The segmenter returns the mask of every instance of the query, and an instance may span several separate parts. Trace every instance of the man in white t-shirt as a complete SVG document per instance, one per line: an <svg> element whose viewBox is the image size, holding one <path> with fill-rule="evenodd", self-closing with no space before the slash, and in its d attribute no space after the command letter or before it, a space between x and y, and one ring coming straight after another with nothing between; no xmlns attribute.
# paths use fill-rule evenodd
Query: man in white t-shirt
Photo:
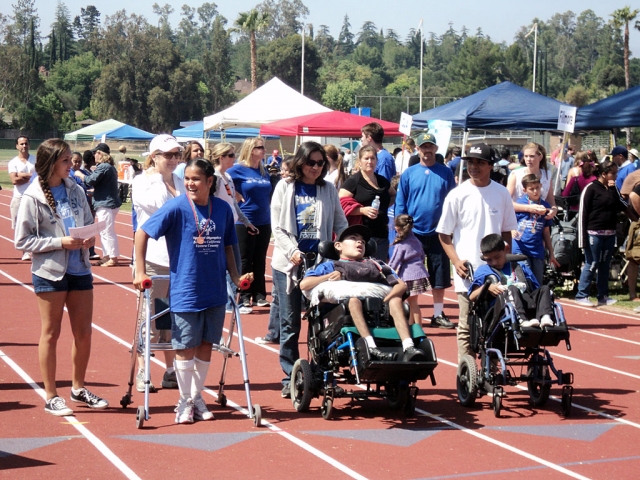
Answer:
<svg viewBox="0 0 640 480"><path fill-rule="evenodd" d="M465 262L469 262L475 270L484 263L480 258L480 240L488 234L500 234L511 247L511 231L518 228L512 200L506 188L490 179L490 175L493 168L493 161L488 144L480 143L472 146L463 160L467 161L467 169L470 179L451 191L445 199L442 215L436 229L445 252L450 259L455 269L454 286L459 302L459 318L457 335L458 349L458 362L465 355L474 356L469 344L469 329L467 320L469 309L469 302L467 294L470 282L466 279L468 272Z"/></svg>
<svg viewBox="0 0 640 480"><path fill-rule="evenodd" d="M25 136L21 136L16 139L16 148L19 154L8 163L8 171L11 181L14 186L13 191L13 196L10 207L12 222L14 228L22 195L27 188L35 171L35 156L29 154L29 139Z"/></svg>

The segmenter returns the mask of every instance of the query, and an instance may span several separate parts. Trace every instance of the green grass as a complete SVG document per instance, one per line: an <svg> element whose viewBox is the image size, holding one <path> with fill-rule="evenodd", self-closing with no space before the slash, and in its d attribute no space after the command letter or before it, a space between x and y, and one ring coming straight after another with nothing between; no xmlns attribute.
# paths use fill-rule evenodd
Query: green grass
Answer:
<svg viewBox="0 0 640 480"><path fill-rule="evenodd" d="M633 302L629 300L629 294L627 286L618 281L609 281L609 297L618 300L614 307L632 311L635 308L640 306L640 302ZM577 292L577 282L574 290L569 284L565 288L557 287L553 290L557 298L569 300L573 300ZM597 302L597 297L593 295L589 297L593 302ZM590 293L594 294L595 290L595 286ZM638 288L637 292L640 292L640 288Z"/></svg>

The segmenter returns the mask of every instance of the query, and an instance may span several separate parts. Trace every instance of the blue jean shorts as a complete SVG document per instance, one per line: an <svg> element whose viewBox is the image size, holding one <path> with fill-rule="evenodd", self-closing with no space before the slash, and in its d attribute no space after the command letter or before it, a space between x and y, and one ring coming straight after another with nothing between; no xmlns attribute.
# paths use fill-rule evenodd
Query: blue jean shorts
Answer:
<svg viewBox="0 0 640 480"><path fill-rule="evenodd" d="M443 248L440 242L437 234L428 236L416 234L416 236L420 241L423 247L427 262L427 268L429 275L429 280L433 289L445 289L451 286L451 266L450 261Z"/></svg>
<svg viewBox="0 0 640 480"><path fill-rule="evenodd" d="M60 292L92 290L93 288L93 279L92 274L81 275L79 276L69 274L65 274L63 278L58 281L54 281L43 278L32 273L32 282L35 293Z"/></svg>
<svg viewBox="0 0 640 480"><path fill-rule="evenodd" d="M171 312L172 322L172 338L171 340L173 348L177 350L183 350L196 347L205 342L216 344L220 344L225 317L225 305L212 307L198 312Z"/></svg>

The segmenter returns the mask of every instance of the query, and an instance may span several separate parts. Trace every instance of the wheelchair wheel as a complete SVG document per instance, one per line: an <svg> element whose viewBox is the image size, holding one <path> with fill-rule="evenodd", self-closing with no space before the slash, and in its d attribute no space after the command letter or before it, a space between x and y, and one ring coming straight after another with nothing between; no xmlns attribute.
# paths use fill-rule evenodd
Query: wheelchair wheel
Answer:
<svg viewBox="0 0 640 480"><path fill-rule="evenodd" d="M502 403L503 392L501 388L496 388L493 393L492 406L494 413L495 418L500 418Z"/></svg>
<svg viewBox="0 0 640 480"><path fill-rule="evenodd" d="M564 386L562 390L561 405L561 413L564 418L569 417L571 413L572 401L572 395L573 391L572 387Z"/></svg>
<svg viewBox="0 0 640 480"><path fill-rule="evenodd" d="M416 399L413 394L409 391L406 402L404 406L404 412L406 417L413 417L415 414L416 403Z"/></svg>
<svg viewBox="0 0 640 480"><path fill-rule="evenodd" d="M402 385L398 382L393 383L388 383L385 388L387 401L389 405L392 410L399 410L405 406L408 400L409 394L409 389L407 385Z"/></svg>
<svg viewBox="0 0 640 480"><path fill-rule="evenodd" d="M326 420L327 420L331 419L333 406L333 399L330 395L325 395L323 399L321 409L322 417Z"/></svg>
<svg viewBox="0 0 640 480"><path fill-rule="evenodd" d="M551 377L549 371L549 367L546 365L541 365L541 356L535 353L532 357L527 373L529 379L527 383L529 398L529 402L531 405L540 407L545 405L549 397L551 385Z"/></svg>
<svg viewBox="0 0 640 480"><path fill-rule="evenodd" d="M462 359L458 367L457 377L456 381L457 385L457 391L460 403L466 407L470 407L474 405L477 397L478 385L478 376L477 365L474 359L469 355L465 355Z"/></svg>
<svg viewBox="0 0 640 480"><path fill-rule="evenodd" d="M308 410L312 397L312 372L311 367L308 361L304 359L298 359L295 363L292 370L291 379L292 384L291 395L292 403L295 409L299 412L303 412Z"/></svg>

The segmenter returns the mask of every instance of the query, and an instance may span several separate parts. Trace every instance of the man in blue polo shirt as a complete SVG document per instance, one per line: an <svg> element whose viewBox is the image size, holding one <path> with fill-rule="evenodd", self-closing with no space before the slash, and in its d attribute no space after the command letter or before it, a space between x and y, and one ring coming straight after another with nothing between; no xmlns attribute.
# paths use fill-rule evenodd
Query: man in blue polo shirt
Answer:
<svg viewBox="0 0 640 480"><path fill-rule="evenodd" d="M374 172L384 177L390 182L392 178L396 175L396 167L394 158L387 150L383 148L382 143L384 135L384 129L378 122L373 122L363 126L361 130L362 134L361 143L362 147L369 145L375 147L377 154L377 166Z"/></svg>

